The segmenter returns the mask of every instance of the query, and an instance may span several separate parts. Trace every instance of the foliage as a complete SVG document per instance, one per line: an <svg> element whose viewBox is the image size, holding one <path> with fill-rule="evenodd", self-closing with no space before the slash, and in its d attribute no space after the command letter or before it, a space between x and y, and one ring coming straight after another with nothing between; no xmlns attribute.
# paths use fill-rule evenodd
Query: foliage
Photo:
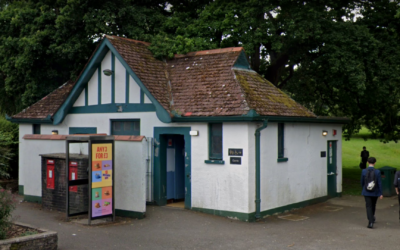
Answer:
<svg viewBox="0 0 400 250"><path fill-rule="evenodd" d="M0 96L0 113L14 114L35 102L69 79L74 79L85 64L96 45L96 41L105 34L126 36L130 38L149 41L152 34L157 33L164 16L165 2L154 0L145 1L121 0L108 1L102 0L18 0L14 1L0 1Z"/></svg>
<svg viewBox="0 0 400 250"><path fill-rule="evenodd" d="M9 178L10 176L14 177L18 176L17 172L18 166L18 125L13 123L9 122L2 117L0 117L0 178Z"/></svg>
<svg viewBox="0 0 400 250"><path fill-rule="evenodd" d="M16 196L12 194L10 190L8 190L0 189L0 240L6 238L6 235L8 230L10 226L10 221L12 212L16 207L17 199L16 201Z"/></svg>

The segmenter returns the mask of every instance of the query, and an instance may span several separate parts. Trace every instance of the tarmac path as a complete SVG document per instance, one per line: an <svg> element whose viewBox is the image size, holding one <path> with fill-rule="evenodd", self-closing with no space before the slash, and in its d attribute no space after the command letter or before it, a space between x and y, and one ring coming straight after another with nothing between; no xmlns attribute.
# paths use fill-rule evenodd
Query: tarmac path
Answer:
<svg viewBox="0 0 400 250"><path fill-rule="evenodd" d="M64 214L54 211L42 210L40 204L21 202L13 214L14 220L58 232L58 245L60 250L73 249L107 250L114 249L269 249L313 249L317 250L344 249L377 249L381 250L388 249L393 250L400 249L400 228L397 197L386 198L379 200L376 215L377 220L373 229L368 229L363 196L347 196L340 198L335 198L326 202L274 216L270 216L258 222L248 223L182 209L153 206L147 206L146 219L138 220L119 217L116 223L92 226L83 225L75 222L66 222ZM284 216L298 221L283 219Z"/></svg>

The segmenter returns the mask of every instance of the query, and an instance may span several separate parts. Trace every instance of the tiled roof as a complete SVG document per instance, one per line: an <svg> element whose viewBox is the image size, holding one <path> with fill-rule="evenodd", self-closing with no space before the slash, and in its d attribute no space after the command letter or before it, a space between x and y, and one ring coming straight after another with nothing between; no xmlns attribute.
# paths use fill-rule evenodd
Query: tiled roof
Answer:
<svg viewBox="0 0 400 250"><path fill-rule="evenodd" d="M239 116L247 114L251 109L255 110L259 115L268 116L317 117L309 111L255 72L251 70L239 69L234 66L244 49L239 47L192 52L185 55L177 55L172 59L166 62L154 58L151 52L147 49L150 44L145 42L113 36L106 37L153 96L171 116L189 116L193 117L206 116ZM74 82L68 82L48 95L38 102L12 118L34 118L39 119L54 115L65 100L74 86Z"/></svg>
<svg viewBox="0 0 400 250"><path fill-rule="evenodd" d="M66 99L72 89L74 85L74 81L69 81L64 84L40 100L31 106L25 109L19 113L13 116L12 118L17 119L45 119L48 115L53 116Z"/></svg>
<svg viewBox="0 0 400 250"><path fill-rule="evenodd" d="M167 86L168 85L166 65L163 61L157 60L147 48L151 44L140 41L113 36L106 36L125 61L135 73L158 102L169 112L169 92Z"/></svg>

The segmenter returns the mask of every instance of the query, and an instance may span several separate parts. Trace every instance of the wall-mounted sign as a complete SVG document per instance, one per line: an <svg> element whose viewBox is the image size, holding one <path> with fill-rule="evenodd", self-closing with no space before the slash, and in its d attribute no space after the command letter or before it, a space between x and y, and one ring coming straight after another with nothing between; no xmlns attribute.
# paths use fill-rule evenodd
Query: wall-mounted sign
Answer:
<svg viewBox="0 0 400 250"><path fill-rule="evenodd" d="M93 218L102 216L113 215L113 160L112 158L113 154L112 143L92 143L92 153L91 190L92 188L91 197L91 217Z"/></svg>
<svg viewBox="0 0 400 250"><path fill-rule="evenodd" d="M230 157L230 164L234 164L241 165L241 158L239 157Z"/></svg>
<svg viewBox="0 0 400 250"><path fill-rule="evenodd" d="M243 149L228 149L228 155L231 156L243 156Z"/></svg>

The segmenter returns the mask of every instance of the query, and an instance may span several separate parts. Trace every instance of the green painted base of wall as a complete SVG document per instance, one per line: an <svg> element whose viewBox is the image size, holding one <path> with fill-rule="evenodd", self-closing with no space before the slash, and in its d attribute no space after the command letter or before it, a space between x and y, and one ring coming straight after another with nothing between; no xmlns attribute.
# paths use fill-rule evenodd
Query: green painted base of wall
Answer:
<svg viewBox="0 0 400 250"><path fill-rule="evenodd" d="M115 209L115 212L116 216L127 217L131 218L142 219L146 217L146 216L145 212L138 212L130 211L119 209Z"/></svg>
<svg viewBox="0 0 400 250"><path fill-rule="evenodd" d="M31 202L42 203L42 197L37 196L25 195L24 196L24 201Z"/></svg>
<svg viewBox="0 0 400 250"><path fill-rule="evenodd" d="M272 209L263 211L261 213L261 218L279 213L283 213L289 211L293 209L302 208L311 205L324 202L329 199L328 195L323 197L321 197L292 204ZM209 214L225 217L231 218L243 221L252 222L256 221L255 216L255 212L251 213L244 213L228 211L217 210L201 208L192 207L192 210ZM339 192L338 195L342 195Z"/></svg>
<svg viewBox="0 0 400 250"><path fill-rule="evenodd" d="M19 195L24 195L24 186L23 185L19 185L18 190Z"/></svg>
<svg viewBox="0 0 400 250"><path fill-rule="evenodd" d="M291 210L305 207L311 205L324 202L328 200L330 198L327 196L323 196L325 197L321 197L313 199L300 202L272 209L263 211L261 213L261 218L263 218L267 216L276 214L277 213L283 213Z"/></svg>
<svg viewBox="0 0 400 250"><path fill-rule="evenodd" d="M342 197L342 192L339 193L339 191L336 195L336 197Z"/></svg>
<svg viewBox="0 0 400 250"><path fill-rule="evenodd" d="M205 213L219 216L226 217L239 220L244 221L250 222L255 221L255 213L246 213L227 211L219 210L200 208L192 207L192 210Z"/></svg>

